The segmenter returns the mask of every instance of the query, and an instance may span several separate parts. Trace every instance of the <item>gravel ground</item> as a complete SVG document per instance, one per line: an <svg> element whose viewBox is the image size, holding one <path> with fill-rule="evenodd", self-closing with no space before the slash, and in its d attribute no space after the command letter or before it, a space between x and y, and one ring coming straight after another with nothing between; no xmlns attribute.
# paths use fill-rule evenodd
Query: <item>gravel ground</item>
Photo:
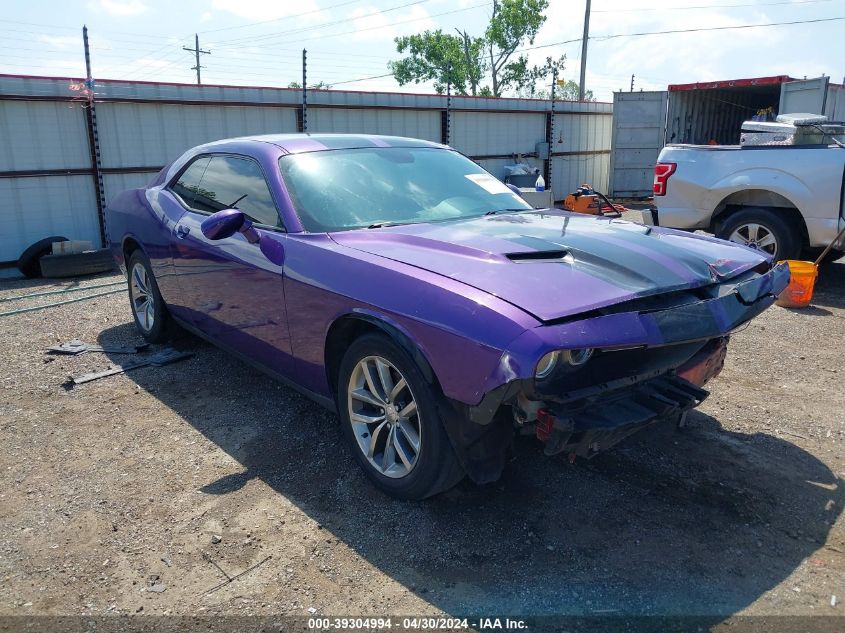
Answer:
<svg viewBox="0 0 845 633"><path fill-rule="evenodd" d="M845 607L845 493L845 392L842 388L845 339L845 259L825 270L812 308L794 311L773 307L733 337L725 370L710 386L713 395L690 417L686 431L654 426L589 462L546 458L533 438L521 438L500 483L480 488L465 481L454 490L420 504L393 501L370 487L347 453L334 416L240 362L185 334L175 344L195 356L167 367L141 369L72 388L65 386L68 376L102 369L121 358L94 353L73 357L44 355L47 346L74 338L109 344L139 344L124 293L0 318L4 362L0 412L0 615L71 614L517 614L699 614L716 623L740 614L841 616ZM0 280L0 300L32 292L121 281L115 274L71 282ZM34 306L73 295L55 295L0 303L0 312ZM225 577L252 570L222 587Z"/></svg>

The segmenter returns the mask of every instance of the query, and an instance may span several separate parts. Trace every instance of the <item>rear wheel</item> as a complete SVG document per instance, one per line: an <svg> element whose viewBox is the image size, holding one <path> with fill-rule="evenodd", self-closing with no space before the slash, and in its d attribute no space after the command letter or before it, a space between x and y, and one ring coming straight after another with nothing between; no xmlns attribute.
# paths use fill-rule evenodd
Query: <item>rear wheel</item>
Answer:
<svg viewBox="0 0 845 633"><path fill-rule="evenodd" d="M151 343L162 343L170 338L170 317L160 293L148 259L141 250L135 250L130 256L128 264L129 299L135 324L142 336Z"/></svg>
<svg viewBox="0 0 845 633"><path fill-rule="evenodd" d="M771 209L761 208L745 208L731 215L720 227L716 235L717 237L745 245L760 251L772 257L775 261L798 258L800 254L801 242L797 228L786 218Z"/></svg>
<svg viewBox="0 0 845 633"><path fill-rule="evenodd" d="M403 499L422 499L447 489L464 477L439 415L438 399L443 397L424 378L415 363L405 351L384 335L368 334L354 341L347 351L340 366L338 385L338 407L344 435L356 459L372 482L379 488L392 496Z"/></svg>

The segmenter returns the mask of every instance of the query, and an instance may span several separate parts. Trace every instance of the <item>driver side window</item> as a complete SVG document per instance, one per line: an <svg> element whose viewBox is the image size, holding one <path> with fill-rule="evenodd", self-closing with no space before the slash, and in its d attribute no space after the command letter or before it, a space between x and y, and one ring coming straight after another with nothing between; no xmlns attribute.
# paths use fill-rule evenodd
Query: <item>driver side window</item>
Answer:
<svg viewBox="0 0 845 633"><path fill-rule="evenodd" d="M277 227L282 226L278 212L260 166L256 161L245 157L226 155L211 156L191 205L196 210L212 213L227 208L238 208L255 223Z"/></svg>

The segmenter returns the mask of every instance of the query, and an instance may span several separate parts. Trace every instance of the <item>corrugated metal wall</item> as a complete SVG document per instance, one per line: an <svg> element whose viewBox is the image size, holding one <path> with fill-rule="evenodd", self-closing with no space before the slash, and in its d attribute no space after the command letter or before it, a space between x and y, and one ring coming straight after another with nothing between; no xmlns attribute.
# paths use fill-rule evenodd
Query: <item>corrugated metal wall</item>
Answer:
<svg viewBox="0 0 845 633"><path fill-rule="evenodd" d="M0 159L0 261L14 261L25 247L43 237L58 234L99 243L97 199L84 101L70 89L71 79L0 76L0 142L7 150ZM102 81L96 87L96 108L106 202L123 189L143 186L166 164L191 147L214 139L263 133L284 133L302 130L301 92L287 89ZM547 138L550 102L541 100L453 97L450 144L473 158L499 178L515 154L532 154L538 142L551 141L552 159L546 162L527 156L529 162L547 171L558 200L585 181L603 191L607 190L612 105L604 103L557 102L554 123L554 139ZM436 95L333 91L311 91L308 96L307 123L309 132L378 133L444 141L446 97Z"/></svg>
<svg viewBox="0 0 845 633"><path fill-rule="evenodd" d="M363 109L332 109L310 109L308 116L308 125L309 131L340 133L353 131L363 133L414 137L439 142L441 138L441 122L439 112L425 111L411 111Z"/></svg>

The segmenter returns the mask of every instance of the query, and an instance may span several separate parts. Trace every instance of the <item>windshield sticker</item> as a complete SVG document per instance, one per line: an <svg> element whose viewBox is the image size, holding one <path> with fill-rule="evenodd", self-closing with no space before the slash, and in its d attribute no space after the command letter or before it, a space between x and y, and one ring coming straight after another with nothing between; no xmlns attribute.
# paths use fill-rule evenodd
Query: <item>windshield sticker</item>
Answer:
<svg viewBox="0 0 845 633"><path fill-rule="evenodd" d="M494 194L500 194L504 193L508 194L513 193L505 184L489 174L466 174L465 177L488 192Z"/></svg>

